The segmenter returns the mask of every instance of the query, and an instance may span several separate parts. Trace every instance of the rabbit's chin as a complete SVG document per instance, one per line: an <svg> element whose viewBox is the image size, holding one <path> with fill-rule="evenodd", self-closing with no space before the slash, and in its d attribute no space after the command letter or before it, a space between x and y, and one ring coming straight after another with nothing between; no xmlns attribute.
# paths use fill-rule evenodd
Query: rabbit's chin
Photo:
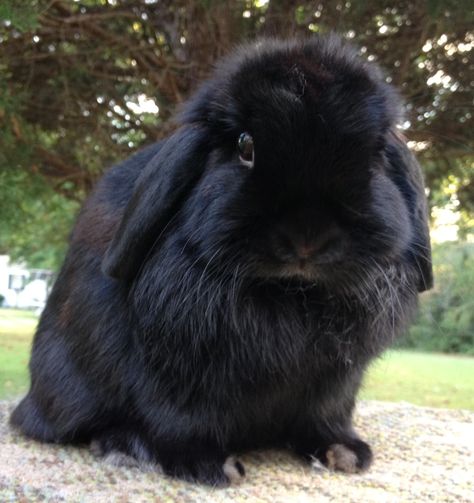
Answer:
<svg viewBox="0 0 474 503"><path fill-rule="evenodd" d="M354 291L358 292L374 281L383 276L388 280L388 267L383 267L373 268L358 262L354 257L351 261L338 261L322 263L317 263L310 261L292 262L276 265L271 265L267 264L259 266L256 272L258 279L272 282L277 281L289 282L302 287L313 287L327 289L334 292L339 291L346 294ZM383 274L382 269L386 269L387 273Z"/></svg>
<svg viewBox="0 0 474 503"><path fill-rule="evenodd" d="M257 275L259 278L272 280L279 279L294 280L303 283L307 283L314 284L323 282L326 275L322 270L322 266L304 262L292 262L287 264L275 265L263 265L258 268ZM331 266L326 265L326 268Z"/></svg>

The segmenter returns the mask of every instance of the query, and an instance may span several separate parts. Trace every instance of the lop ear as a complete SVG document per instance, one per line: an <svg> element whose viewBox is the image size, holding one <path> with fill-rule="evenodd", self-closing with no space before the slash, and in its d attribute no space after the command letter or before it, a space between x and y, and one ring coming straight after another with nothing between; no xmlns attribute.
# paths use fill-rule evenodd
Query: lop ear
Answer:
<svg viewBox="0 0 474 503"><path fill-rule="evenodd" d="M412 261L419 273L419 278L417 288L420 293L433 287L433 277L430 240L428 222L428 210L421 168L416 159L407 146L405 140L399 133L391 131L388 136L385 152L389 163L389 175L400 191L408 207L413 230L413 234L408 252L408 259Z"/></svg>
<svg viewBox="0 0 474 503"><path fill-rule="evenodd" d="M208 138L204 129L196 126L182 128L165 141L159 151L143 169L136 182L132 196L127 205L121 222L106 252L102 262L102 270L106 275L130 281L135 277L148 252L183 203L187 195L202 174L208 152Z"/></svg>

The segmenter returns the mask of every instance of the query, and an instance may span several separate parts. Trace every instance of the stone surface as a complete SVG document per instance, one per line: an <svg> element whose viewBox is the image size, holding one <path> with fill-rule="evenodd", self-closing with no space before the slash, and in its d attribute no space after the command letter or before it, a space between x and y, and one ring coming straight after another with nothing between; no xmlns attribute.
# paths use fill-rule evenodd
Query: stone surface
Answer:
<svg viewBox="0 0 474 503"><path fill-rule="evenodd" d="M10 429L7 423L8 414L14 405L10 402L0 402L0 502L102 502L106 503L147 502L241 502L274 503L326 501L343 502L474 502L474 412L424 408L402 403L360 402L356 416L356 423L359 433L374 447L375 462L367 474L349 475L332 473L320 467L307 467L286 452L274 451L256 452L240 457L246 469L246 478L237 485L224 489L213 489L186 483L168 478L159 473L134 467L115 467L104 463L91 454L90 449L39 444L25 439Z"/></svg>

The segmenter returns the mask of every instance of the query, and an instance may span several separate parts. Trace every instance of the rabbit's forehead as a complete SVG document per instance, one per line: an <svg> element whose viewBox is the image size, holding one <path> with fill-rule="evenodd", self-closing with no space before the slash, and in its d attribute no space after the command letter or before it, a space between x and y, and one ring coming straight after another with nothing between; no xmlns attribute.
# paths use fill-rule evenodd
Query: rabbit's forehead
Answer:
<svg viewBox="0 0 474 503"><path fill-rule="evenodd" d="M343 69L324 65L318 60L310 61L289 58L284 64L276 62L263 70L261 63L253 67L248 65L240 69L232 79L222 104L226 114L234 112L236 127L256 134L260 132L260 141L267 139L272 142L277 138L291 137L292 141L300 142L311 141L328 133L334 136L340 133L346 134L356 122L361 123L369 120L373 110L378 106L373 98L374 86L369 77L363 72L356 75Z"/></svg>
<svg viewBox="0 0 474 503"><path fill-rule="evenodd" d="M311 72L307 65L290 60L283 62L274 62L267 67L262 67L262 62L253 66L247 65L237 71L230 86L230 94L242 111L245 116L250 117L257 112L265 113L276 116L291 113L302 115L309 106L317 104L323 93L334 80L334 76L317 64Z"/></svg>

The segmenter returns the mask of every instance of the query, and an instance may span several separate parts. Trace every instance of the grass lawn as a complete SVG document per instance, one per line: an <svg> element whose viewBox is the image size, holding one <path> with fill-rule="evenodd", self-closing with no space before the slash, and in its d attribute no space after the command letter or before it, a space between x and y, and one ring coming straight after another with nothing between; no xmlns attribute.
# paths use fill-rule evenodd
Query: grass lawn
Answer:
<svg viewBox="0 0 474 503"><path fill-rule="evenodd" d="M368 374L360 398L393 401L405 401L421 405L438 407L474 409L474 358L457 356L401 351L389 351L381 358L373 363ZM0 399L15 396L25 392L28 384L27 364L32 335L38 319L30 312L0 309Z"/></svg>
<svg viewBox="0 0 474 503"><path fill-rule="evenodd" d="M379 359L373 363L367 376L361 393L360 398L390 401L405 401L420 405L449 408L460 408L474 410L474 357L417 352L397 350L388 352Z"/></svg>
<svg viewBox="0 0 474 503"><path fill-rule="evenodd" d="M29 381L27 367L32 337L37 323L37 318L34 313L27 311L22 311L10 309L0 309L0 399L21 394L26 390Z"/></svg>

